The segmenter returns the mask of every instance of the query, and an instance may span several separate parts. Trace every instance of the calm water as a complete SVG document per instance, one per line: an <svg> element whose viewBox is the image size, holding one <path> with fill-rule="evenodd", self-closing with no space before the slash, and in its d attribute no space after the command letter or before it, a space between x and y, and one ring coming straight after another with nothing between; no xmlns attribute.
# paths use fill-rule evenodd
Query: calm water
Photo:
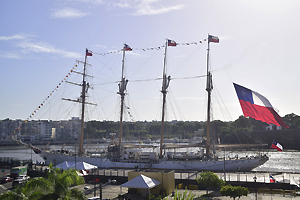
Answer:
<svg viewBox="0 0 300 200"><path fill-rule="evenodd" d="M258 153L260 153L268 155L270 159L263 165L258 167L253 170L255 171L278 172L295 172L300 173L300 152L298 151L285 150L282 152L277 151L273 149L262 151ZM22 146L0 146L0 158L10 158L22 160L29 160L32 158L33 161L43 162L44 161L40 156L36 154L32 151ZM257 151L225 151L226 157L233 157L237 155L241 157L256 155ZM86 147L87 150L96 150L100 151L106 149L106 144L102 144L98 145L94 145ZM61 146L57 145L52 145L48 147L51 149L61 149ZM220 157L224 157L224 152L218 151L215 153ZM65 148L69 149L73 149L76 147L66 145ZM151 149L142 149L145 151L153 151L152 147ZM199 148L189 149L196 152ZM184 151L187 149L182 149L179 151ZM40 145L36 147L41 147Z"/></svg>

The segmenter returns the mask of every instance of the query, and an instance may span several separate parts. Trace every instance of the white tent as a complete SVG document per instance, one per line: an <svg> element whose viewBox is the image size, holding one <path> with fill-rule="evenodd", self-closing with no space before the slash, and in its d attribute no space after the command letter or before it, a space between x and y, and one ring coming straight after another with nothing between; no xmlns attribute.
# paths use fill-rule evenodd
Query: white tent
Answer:
<svg viewBox="0 0 300 200"><path fill-rule="evenodd" d="M121 187L136 188L140 188L149 189L153 188L161 183L158 181L143 175L139 175L133 179L121 185Z"/></svg>
<svg viewBox="0 0 300 200"><path fill-rule="evenodd" d="M76 162L76 164L75 166L75 162L68 162L66 161L62 163L55 166L55 168L60 168L64 170L71 169L75 169L76 167L76 170L86 170L97 169L97 166L89 164L90 163L82 162Z"/></svg>
<svg viewBox="0 0 300 200"><path fill-rule="evenodd" d="M97 169L98 167L94 165L88 164L90 163L82 162L77 162L75 166L75 162L74 165L70 166L71 169L75 169L76 168L78 170L86 170Z"/></svg>
<svg viewBox="0 0 300 200"><path fill-rule="evenodd" d="M64 162L59 164L54 167L55 168L59 168L65 170L70 169L71 166L75 164L75 162L71 162L65 161Z"/></svg>
<svg viewBox="0 0 300 200"><path fill-rule="evenodd" d="M125 183L120 186L121 191L122 191L122 187L134 188L147 189L148 189L148 193L150 194L150 189L155 187L156 186L160 184L160 182L151 178L148 177L144 175L140 175Z"/></svg>

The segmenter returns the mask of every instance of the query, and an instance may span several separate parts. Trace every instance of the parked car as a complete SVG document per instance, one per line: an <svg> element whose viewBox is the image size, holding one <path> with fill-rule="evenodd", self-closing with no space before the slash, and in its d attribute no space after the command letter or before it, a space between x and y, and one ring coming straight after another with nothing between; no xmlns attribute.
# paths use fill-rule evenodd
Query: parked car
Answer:
<svg viewBox="0 0 300 200"><path fill-rule="evenodd" d="M12 183L12 187L15 187L20 185L26 180L24 179L15 179Z"/></svg>
<svg viewBox="0 0 300 200"><path fill-rule="evenodd" d="M21 175L15 179L21 179L28 180L30 177L26 175Z"/></svg>
<svg viewBox="0 0 300 200"><path fill-rule="evenodd" d="M3 177L1 180L1 183L6 183L11 181L14 179L12 177L6 176L7 177Z"/></svg>

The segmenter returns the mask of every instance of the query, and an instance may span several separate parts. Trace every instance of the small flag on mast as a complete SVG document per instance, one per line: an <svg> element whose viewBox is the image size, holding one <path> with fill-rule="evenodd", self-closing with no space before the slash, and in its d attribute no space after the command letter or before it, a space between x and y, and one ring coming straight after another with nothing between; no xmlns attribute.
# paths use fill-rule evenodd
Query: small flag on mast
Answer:
<svg viewBox="0 0 300 200"><path fill-rule="evenodd" d="M92 52L90 52L87 48L86 50L86 56L92 56Z"/></svg>
<svg viewBox="0 0 300 200"><path fill-rule="evenodd" d="M215 36L209 35L208 39L208 43L209 42L219 43L219 38Z"/></svg>
<svg viewBox="0 0 300 200"><path fill-rule="evenodd" d="M271 146L271 148L277 149L278 151L282 151L283 149L282 145L278 143L275 141L274 140Z"/></svg>
<svg viewBox="0 0 300 200"><path fill-rule="evenodd" d="M124 50L127 51L132 51L132 49L129 45L125 44L124 46Z"/></svg>
<svg viewBox="0 0 300 200"><path fill-rule="evenodd" d="M168 39L168 46L177 46L177 43L173 40Z"/></svg>

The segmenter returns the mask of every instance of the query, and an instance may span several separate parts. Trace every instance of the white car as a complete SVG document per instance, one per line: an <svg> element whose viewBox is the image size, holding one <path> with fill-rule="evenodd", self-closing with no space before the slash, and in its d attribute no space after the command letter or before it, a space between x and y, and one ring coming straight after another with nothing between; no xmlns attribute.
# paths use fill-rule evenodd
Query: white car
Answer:
<svg viewBox="0 0 300 200"><path fill-rule="evenodd" d="M26 175L21 175L15 179L19 179L28 180L30 177Z"/></svg>

